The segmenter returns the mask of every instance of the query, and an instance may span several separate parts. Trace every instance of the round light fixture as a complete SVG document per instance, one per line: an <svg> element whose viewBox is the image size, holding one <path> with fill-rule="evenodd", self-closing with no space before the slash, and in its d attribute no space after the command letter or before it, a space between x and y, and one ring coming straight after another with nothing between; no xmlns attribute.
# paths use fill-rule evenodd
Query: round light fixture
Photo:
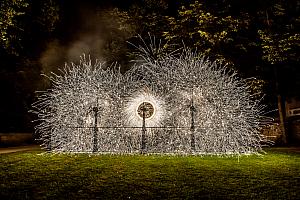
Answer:
<svg viewBox="0 0 300 200"><path fill-rule="evenodd" d="M136 110L137 114L140 118L143 118L143 112L144 114L145 119L149 119L153 117L155 113L155 109L152 103L147 101L143 101L145 102L140 103Z"/></svg>

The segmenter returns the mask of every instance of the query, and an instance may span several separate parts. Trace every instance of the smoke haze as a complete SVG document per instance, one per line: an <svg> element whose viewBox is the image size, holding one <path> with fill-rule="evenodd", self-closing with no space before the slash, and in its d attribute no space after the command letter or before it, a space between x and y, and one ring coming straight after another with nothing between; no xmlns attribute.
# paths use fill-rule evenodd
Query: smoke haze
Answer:
<svg viewBox="0 0 300 200"><path fill-rule="evenodd" d="M77 18L75 15L73 20L79 19L77 23L73 21L74 25L68 30L66 30L66 39L56 39L48 43L47 46L40 59L42 67L42 72L40 73L48 74L52 71L55 72L66 63L72 62L77 63L82 54L90 55L93 60L97 59L101 61L110 63L118 60L119 55L125 52L121 52L128 38L132 36L135 30L126 19L126 15L117 9L100 9L82 8L76 12Z"/></svg>

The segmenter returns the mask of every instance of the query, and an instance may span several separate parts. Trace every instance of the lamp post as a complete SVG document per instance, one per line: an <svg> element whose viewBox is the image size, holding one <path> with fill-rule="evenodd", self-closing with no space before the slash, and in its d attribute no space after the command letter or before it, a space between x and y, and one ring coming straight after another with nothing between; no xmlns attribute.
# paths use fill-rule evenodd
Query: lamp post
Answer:
<svg viewBox="0 0 300 200"><path fill-rule="evenodd" d="M145 104L143 101L142 110L142 128L141 143L141 154L144 154L145 153L146 141L145 143L146 127L145 121L146 117L145 115L146 109Z"/></svg>
<svg viewBox="0 0 300 200"><path fill-rule="evenodd" d="M191 119L191 128L190 126L191 133L190 138L191 136L190 140L191 138L191 147L192 151L195 151L195 126L194 117L196 109L195 110L193 99L193 91L192 93L191 103L190 107Z"/></svg>
<svg viewBox="0 0 300 200"><path fill-rule="evenodd" d="M142 121L142 128L140 142L140 153L142 154L146 152L146 119L150 119L154 114L155 113L153 104L152 103L148 101L145 101L140 104L139 105L137 109L137 114L140 118Z"/></svg>
<svg viewBox="0 0 300 200"><path fill-rule="evenodd" d="M98 122L98 114L99 110L98 105L98 97L97 99L96 106L93 107L92 110L94 114L94 121L93 136L93 147L92 152L94 153L98 151L98 126L97 128Z"/></svg>
<svg viewBox="0 0 300 200"><path fill-rule="evenodd" d="M98 137L97 133L98 133L97 123L98 111L98 107L93 107L94 117L94 124L93 139L93 151L94 153L98 151Z"/></svg>

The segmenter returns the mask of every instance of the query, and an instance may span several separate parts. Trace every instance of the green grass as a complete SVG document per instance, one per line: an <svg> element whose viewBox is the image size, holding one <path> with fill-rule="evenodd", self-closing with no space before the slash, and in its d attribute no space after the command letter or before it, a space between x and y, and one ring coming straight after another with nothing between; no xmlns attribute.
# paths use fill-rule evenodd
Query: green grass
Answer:
<svg viewBox="0 0 300 200"><path fill-rule="evenodd" d="M42 153L37 151L6 154L0 155L0 199L129 199L232 199L300 199L300 154L269 150L267 155L261 156L254 155L238 157L223 158L212 156L166 156L152 155L148 156L136 155L118 155L56 154Z"/></svg>

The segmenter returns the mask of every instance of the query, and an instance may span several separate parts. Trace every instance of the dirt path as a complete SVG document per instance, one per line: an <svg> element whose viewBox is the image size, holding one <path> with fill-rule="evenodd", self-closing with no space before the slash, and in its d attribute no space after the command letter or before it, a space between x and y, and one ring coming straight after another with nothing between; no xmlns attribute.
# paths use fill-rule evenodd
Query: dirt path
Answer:
<svg viewBox="0 0 300 200"><path fill-rule="evenodd" d="M300 147L275 147L271 148L273 150L271 151L286 152L300 153Z"/></svg>
<svg viewBox="0 0 300 200"><path fill-rule="evenodd" d="M0 154L4 154L18 152L22 151L37 150L41 149L42 148L38 145L30 145L26 146L12 147L3 148L0 148Z"/></svg>

